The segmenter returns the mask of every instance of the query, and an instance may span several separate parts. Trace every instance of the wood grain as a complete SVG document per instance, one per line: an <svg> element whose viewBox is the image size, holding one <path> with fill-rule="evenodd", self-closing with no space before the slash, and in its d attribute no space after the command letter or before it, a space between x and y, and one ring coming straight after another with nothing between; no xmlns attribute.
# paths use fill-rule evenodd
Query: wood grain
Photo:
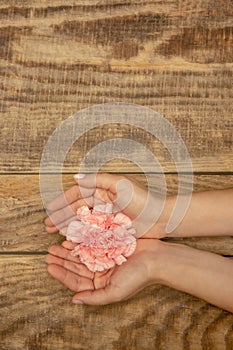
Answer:
<svg viewBox="0 0 233 350"><path fill-rule="evenodd" d="M0 256L0 263L4 278L1 279L1 296L0 345L2 350L35 349L48 350L75 349L119 349L123 350L132 349L160 349L175 350L186 349L199 350L203 349L222 350L231 350L233 338L233 315L186 294L158 285L147 288L128 301L102 307L76 306L71 303L71 292L47 274L44 258L40 256L28 256L16 255L14 256Z"/></svg>
<svg viewBox="0 0 233 350"><path fill-rule="evenodd" d="M233 8L231 0L221 0L217 2L180 0L160 1L88 1L46 1L15 1L2 0L0 6L0 86L1 90L0 105L0 147L1 151L0 164L1 172L37 172L43 148L48 138L56 127L69 116L85 107L101 103L118 101L135 103L148 106L165 116L174 126L184 139L190 153L195 171L233 171L233 157L232 78L233 72L232 33L233 29L232 20ZM71 150L64 166L64 171L73 172L89 149L103 140L117 136L140 140L145 146L149 146L166 171L176 171L174 164L164 146L144 132L124 126L100 127L83 136ZM125 164L116 161L109 164L108 171L135 172L134 164L126 168ZM145 153L141 152L139 159L145 158ZM149 163L148 170L153 171Z"/></svg>
<svg viewBox="0 0 233 350"><path fill-rule="evenodd" d="M43 222L46 215L42 205L39 188L39 177L36 175L17 175L5 176L1 175L0 200L0 230L1 252L15 252L19 251L38 252L47 251L49 245L62 242L63 238L57 234L45 234ZM187 244L196 248L209 250L218 253L228 255L233 255L233 237L209 237L203 238L178 239L168 239L171 241ZM210 175L194 176L194 191L229 188L233 186L233 176ZM167 189L168 194L173 194L177 193L178 180L176 175L166 175ZM158 175L150 176L152 189L158 193L161 193L160 183L158 180ZM63 178L64 190L74 184L72 175L64 175ZM140 174L136 174L131 177L146 185L146 179L144 175ZM53 178L50 174L48 178L49 183L53 183ZM183 190L186 190L184 185Z"/></svg>
<svg viewBox="0 0 233 350"><path fill-rule="evenodd" d="M233 350L233 315L184 293L157 285L146 289L127 302L101 307L75 306L70 302L72 293L48 275L44 261L44 254L50 244L62 242L63 238L58 235L44 235L43 221L45 214L40 197L38 172L43 149L49 137L58 125L76 112L96 104L119 101L138 104L152 108L167 118L181 135L190 153L194 171L206 173L194 177L194 191L233 187L233 107L232 103L233 53L233 8L231 0L210 1L206 0L133 0L129 1L119 0L47 0L0 0L0 237L1 299L0 348L4 350L61 350L65 349L150 350ZM129 126L125 124L106 125L91 130L78 139L67 155L63 171L64 189L72 184L72 173L78 172L80 162L93 147L102 141L124 137L140 142L155 154L165 173L177 171L173 161L166 148L148 133L138 128ZM210 238L172 239L197 248L233 256L233 237ZM102 166L104 171L131 173L142 173L141 169L131 162L115 159ZM166 174L168 193L177 193L177 175ZM137 158L145 161L147 172L154 172L154 167L147 161L145 151L140 151ZM145 176L138 174L131 175L145 184ZM154 173L153 187L158 193L160 189ZM132 160L132 153L128 152L128 158ZM151 129L157 128L152 122Z"/></svg>

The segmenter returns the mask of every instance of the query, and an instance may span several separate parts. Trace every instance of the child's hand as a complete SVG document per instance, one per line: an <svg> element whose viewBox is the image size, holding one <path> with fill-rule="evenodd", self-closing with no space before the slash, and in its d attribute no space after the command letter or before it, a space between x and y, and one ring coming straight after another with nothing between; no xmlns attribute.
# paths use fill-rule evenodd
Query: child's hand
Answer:
<svg viewBox="0 0 233 350"><path fill-rule="evenodd" d="M134 220L133 225L137 231L137 237L145 236L146 237L160 238L164 236L162 227L166 224L165 220L163 225L161 220L157 222L163 203L160 199L150 192L143 186L125 176L109 174L97 174L97 176L91 174L79 179L75 178L77 185L66 191L64 195L58 197L48 205L48 209L53 213L45 220L46 230L50 233L57 232L59 229L62 234L66 235L66 229L70 221L74 220L77 209L84 205L92 207L98 204L110 202L113 203L113 211L121 211L132 219L130 220Z"/></svg>
<svg viewBox="0 0 233 350"><path fill-rule="evenodd" d="M79 303L78 300L85 304L96 305L103 305L127 299L145 287L154 283L160 283L162 280L161 276L163 271L159 262L161 254L159 253L161 246L165 244L159 240L145 239L139 239L137 242L137 247L134 253L126 262L121 265L105 271L101 273L99 272L95 273L91 272L81 263L77 257L73 257L70 253L76 244L67 241L63 242L62 247L58 246L52 246L49 250L50 254L46 256L46 261L48 265L48 272L55 278L61 282L70 289L78 293L73 296L73 302Z"/></svg>

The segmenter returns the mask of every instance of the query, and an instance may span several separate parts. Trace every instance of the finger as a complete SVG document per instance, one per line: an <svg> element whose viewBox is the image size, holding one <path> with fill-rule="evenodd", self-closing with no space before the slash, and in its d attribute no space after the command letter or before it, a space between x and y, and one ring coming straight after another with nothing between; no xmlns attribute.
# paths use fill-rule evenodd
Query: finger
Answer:
<svg viewBox="0 0 233 350"><path fill-rule="evenodd" d="M63 247L63 246L51 245L53 246L49 247L48 252L53 255L76 263L81 263L80 259L76 256L74 256L71 254L71 250L69 250Z"/></svg>
<svg viewBox="0 0 233 350"><path fill-rule="evenodd" d="M74 243L70 241L65 240L67 241L65 241L62 243L62 247L63 247L68 250L73 250L76 245L77 247L77 243Z"/></svg>
<svg viewBox="0 0 233 350"><path fill-rule="evenodd" d="M44 220L45 225L51 227L51 226L55 226L59 229L67 225L63 224L65 221L70 219L71 217L75 215L76 216L77 209L82 206L84 205L90 207L93 203L93 199L94 198L90 197L88 198L79 200L74 202L70 205L58 210L54 212L48 217ZM61 226L58 225L62 224Z"/></svg>
<svg viewBox="0 0 233 350"><path fill-rule="evenodd" d="M58 232L59 229L55 226L50 226L52 227L48 226L45 226L45 231L46 229L47 233L54 233Z"/></svg>
<svg viewBox="0 0 233 350"><path fill-rule="evenodd" d="M65 221L58 224L56 225L58 226L45 226L46 231L49 233L54 233L60 230L60 232L61 230L63 234L64 232L64 228L66 228L69 224L71 222L77 220L77 216L75 215L73 216L67 220L65 220Z"/></svg>
<svg viewBox="0 0 233 350"><path fill-rule="evenodd" d="M114 272L114 268L100 272L95 272L95 277L93 281L95 289L101 289L105 287L109 280L111 276Z"/></svg>
<svg viewBox="0 0 233 350"><path fill-rule="evenodd" d="M76 304L80 304L82 303L90 305L105 305L109 304L123 300L126 296L122 290L117 288L113 289L110 285L105 288L94 290L85 291L77 293L73 298L73 302Z"/></svg>
<svg viewBox="0 0 233 350"><path fill-rule="evenodd" d="M67 236L67 232L68 226L67 226L63 227L63 228L59 230L59 234L65 237Z"/></svg>
<svg viewBox="0 0 233 350"><path fill-rule="evenodd" d="M93 191L89 189L85 188L80 190L80 186L74 185L76 186L73 186L65 192L60 195L57 197L47 205L47 209L50 211L55 211L65 207L74 202L78 200L77 199L84 197L88 197L92 195Z"/></svg>
<svg viewBox="0 0 233 350"><path fill-rule="evenodd" d="M61 216L62 215L58 214L64 211L68 211L69 209L64 208L60 210L50 215L50 217L47 217L44 222L46 226L45 225L45 230L49 233L55 233L59 231L64 236L66 236L67 228L70 222L76 220L76 216L74 215L68 219L64 221L56 223L56 227L54 222L51 221L54 220L55 214L56 213L56 219L57 219L61 220ZM77 201L77 202L72 204L72 211L76 210L82 206L87 206L90 208L100 204L106 204L106 202L111 202L108 196L106 195L107 199L105 200L99 198L99 194L96 194L92 197L87 198L84 200L82 199Z"/></svg>
<svg viewBox="0 0 233 350"><path fill-rule="evenodd" d="M58 196L52 201L49 204L48 202L47 208L48 210L53 211L60 209L67 205L72 203L78 199L79 194L79 190L77 186L73 186L65 192Z"/></svg>
<svg viewBox="0 0 233 350"><path fill-rule="evenodd" d="M89 270L85 265L79 263L75 263L71 261L63 259L59 257L48 254L47 256L46 254L45 260L47 264L54 264L63 267L68 270L80 276L85 277L92 279L93 279L94 275L94 273Z"/></svg>
<svg viewBox="0 0 233 350"><path fill-rule="evenodd" d="M128 206L132 199L134 194L134 186L131 180L125 176L113 174L103 173L96 174L88 174L84 175L79 179L80 174L76 174L74 177L75 181L77 182L79 186L91 188L95 189L95 194L97 193L100 198L105 202L113 202L115 208L122 211Z"/></svg>
<svg viewBox="0 0 233 350"><path fill-rule="evenodd" d="M48 271L51 275L62 283L70 289L75 292L80 291L93 290L94 288L92 279L80 276L75 273L68 270L61 266L54 264L49 264L47 268Z"/></svg>
<svg viewBox="0 0 233 350"><path fill-rule="evenodd" d="M116 186L119 180L120 180L126 177L120 175L114 174L103 173L99 173L97 174L78 174L74 175L74 179L77 183L80 186L88 188L100 188L102 189L111 191L112 193L116 193Z"/></svg>
<svg viewBox="0 0 233 350"><path fill-rule="evenodd" d="M93 207L94 207L98 205L102 205L107 203L111 203L112 202L109 198L108 194L106 190L99 189L98 188L93 196Z"/></svg>
<svg viewBox="0 0 233 350"><path fill-rule="evenodd" d="M49 227L56 226L58 229L58 225L63 222L69 219L74 216L76 216L77 208L78 206L77 201L70 205L56 211L51 214L44 220L44 224Z"/></svg>

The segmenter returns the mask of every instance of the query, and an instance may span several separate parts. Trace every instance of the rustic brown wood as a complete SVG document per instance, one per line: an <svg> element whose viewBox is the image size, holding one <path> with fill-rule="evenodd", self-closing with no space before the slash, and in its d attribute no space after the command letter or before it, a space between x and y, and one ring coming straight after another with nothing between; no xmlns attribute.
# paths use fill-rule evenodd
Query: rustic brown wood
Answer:
<svg viewBox="0 0 233 350"><path fill-rule="evenodd" d="M0 168L2 172L37 172L42 150L49 136L61 121L82 108L95 104L118 101L136 103L149 106L163 115L176 127L185 141L192 158L195 171L233 171L232 132L233 123L232 114L232 65L233 61L232 44L232 17L233 9L231 0L222 0L217 2L180 0L162 1L91 1L45 1L14 1L2 0L0 6L0 55L1 117L0 121L1 147ZM166 171L175 171L175 167L165 148L149 135L134 129L125 127L115 128L105 127L93 131L79 140L67 158L64 170L73 172L87 151L100 141L114 136L135 138L151 148ZM135 171L135 166L125 168L120 162L113 162L108 166L108 171ZM138 158L142 158L146 156L142 151Z"/></svg>
<svg viewBox="0 0 233 350"><path fill-rule="evenodd" d="M0 201L1 213L0 222L1 232L0 230L1 251L7 252L12 251L29 251L33 252L40 251L46 251L51 244L62 242L63 238L57 234L45 234L43 222L46 215L42 205L39 189L39 177L36 175L9 175L11 176L1 175ZM209 250L218 253L228 255L233 255L233 237L207 237L205 238L169 239L169 240L190 245L197 248ZM233 176L201 175L194 177L194 191L228 188L233 187ZM166 175L168 194L174 194L177 190L177 175ZM64 188L67 188L74 184L72 175L66 175L63 177L64 183ZM161 190L158 186L156 175L150 179L154 190L160 194ZM146 180L144 176L140 174L130 175L142 183L146 184ZM47 181L53 181L53 177L50 175Z"/></svg>
<svg viewBox="0 0 233 350"><path fill-rule="evenodd" d="M157 285L146 289L128 301L102 307L76 306L71 303L71 292L47 274L44 258L40 256L28 256L17 255L13 256L0 256L0 263L4 278L1 278L1 296L0 345L2 350L17 349L94 349L158 349L177 350L186 349L199 350L203 349L222 350L231 350L233 339L233 315L186 294Z"/></svg>
<svg viewBox="0 0 233 350"><path fill-rule="evenodd" d="M149 107L165 116L182 136L188 148L195 172L205 172L205 176L195 176L194 190L233 187L233 153L232 83L233 73L233 8L231 0L208 1L200 0L138 1L110 0L47 0L1 0L0 5L0 229L1 300L0 348L4 350L34 349L108 349L224 350L233 350L233 320L232 315L191 296L165 287L155 286L146 289L129 301L103 307L74 306L70 301L72 293L47 274L43 256L49 245L61 242L62 238L58 235L43 235L43 220L45 215L39 193L38 171L41 155L48 138L57 126L69 116L82 109L95 104L117 101L135 103ZM142 130L124 125L103 126L90 131L78 140L68 154L63 169L64 173L75 173L87 152L100 142L115 137L126 137L140 142L151 150L160 162L164 172L177 172L174 164L165 147L150 135ZM216 238L193 238L173 241L190 245L194 247L232 256L233 248L232 237ZM114 160L104 166L105 171L132 173L141 171L135 164L120 160ZM169 194L177 191L177 175L166 175ZM137 158L145 160L147 172L155 170L146 160L145 152L140 152ZM72 184L72 175L64 175L64 188ZM144 183L145 178L138 174L132 176ZM159 191L159 187L154 180L154 189ZM209 175L215 171L221 175ZM31 255L18 254L24 251Z"/></svg>

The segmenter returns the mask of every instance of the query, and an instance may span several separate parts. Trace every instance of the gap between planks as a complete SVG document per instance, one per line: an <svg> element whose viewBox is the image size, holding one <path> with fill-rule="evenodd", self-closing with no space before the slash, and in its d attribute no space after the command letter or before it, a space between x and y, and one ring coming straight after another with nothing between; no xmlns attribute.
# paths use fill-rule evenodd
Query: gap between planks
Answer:
<svg viewBox="0 0 233 350"><path fill-rule="evenodd" d="M167 175L179 175L177 174L186 175L214 175L233 176L233 171L206 171L208 172L203 171L183 172L162 172L136 172L138 171L130 172L113 172L112 170L111 174L123 174L128 175L126 174L133 175L144 175L142 174L149 175L158 175L162 174ZM64 172L60 173L52 172L6 172L0 172L0 176L4 176L27 175L55 175L59 174L64 175L73 175L76 173L74 172ZM94 174L90 172L85 174Z"/></svg>

